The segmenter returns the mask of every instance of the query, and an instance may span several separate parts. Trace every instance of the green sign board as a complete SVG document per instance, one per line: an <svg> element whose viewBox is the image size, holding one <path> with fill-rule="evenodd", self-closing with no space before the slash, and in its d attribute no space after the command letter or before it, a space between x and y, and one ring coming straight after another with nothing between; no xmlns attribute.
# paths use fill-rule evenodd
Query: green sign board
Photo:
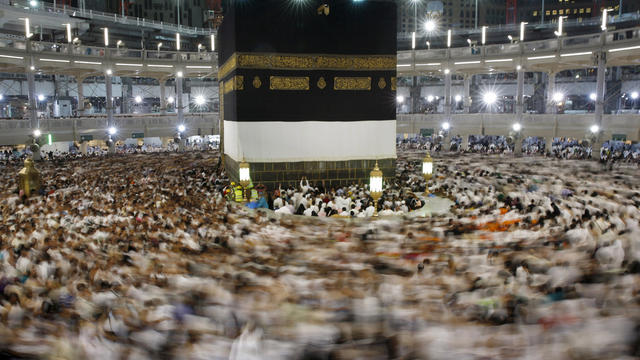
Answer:
<svg viewBox="0 0 640 360"><path fill-rule="evenodd" d="M133 139L137 139L144 138L144 133L132 133L132 137Z"/></svg>
<svg viewBox="0 0 640 360"><path fill-rule="evenodd" d="M420 134L425 137L432 136L434 133L434 129L432 128L422 128L424 129L420 129Z"/></svg>
<svg viewBox="0 0 640 360"><path fill-rule="evenodd" d="M615 141L626 141L627 139L626 134L612 134L612 140Z"/></svg>
<svg viewBox="0 0 640 360"><path fill-rule="evenodd" d="M81 142L85 142L92 141L93 139L93 135L80 135L80 140Z"/></svg>

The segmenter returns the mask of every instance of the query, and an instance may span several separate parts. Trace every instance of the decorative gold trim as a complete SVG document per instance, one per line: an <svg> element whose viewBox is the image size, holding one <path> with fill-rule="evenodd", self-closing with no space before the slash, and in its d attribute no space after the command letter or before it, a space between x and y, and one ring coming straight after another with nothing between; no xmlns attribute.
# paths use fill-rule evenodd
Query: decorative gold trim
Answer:
<svg viewBox="0 0 640 360"><path fill-rule="evenodd" d="M334 77L334 90L371 90L371 77Z"/></svg>
<svg viewBox="0 0 640 360"><path fill-rule="evenodd" d="M219 67L218 75L218 79L221 80L229 74L237 65L237 54L234 53L223 65Z"/></svg>
<svg viewBox="0 0 640 360"><path fill-rule="evenodd" d="M378 82L378 86L381 90L385 88L386 88L387 84L385 80L385 78L381 77Z"/></svg>
<svg viewBox="0 0 640 360"><path fill-rule="evenodd" d="M274 76L270 76L270 90L309 90L309 77L292 77Z"/></svg>
<svg viewBox="0 0 640 360"><path fill-rule="evenodd" d="M234 84L233 79L224 82L224 93L225 95L233 91L233 86Z"/></svg>
<svg viewBox="0 0 640 360"><path fill-rule="evenodd" d="M255 69L301 70L340 70L363 71L367 70L372 71L396 71L397 59L396 55L324 55L302 54L271 54L249 53L235 53L219 68L218 78L223 79L236 68Z"/></svg>
<svg viewBox="0 0 640 360"><path fill-rule="evenodd" d="M257 89L261 87L262 83L262 82L260 78L261 77L255 76L253 80L253 87Z"/></svg>
<svg viewBox="0 0 640 360"><path fill-rule="evenodd" d="M397 77L392 77L391 80L391 89L392 91L396 91L397 89Z"/></svg>
<svg viewBox="0 0 640 360"><path fill-rule="evenodd" d="M317 83L317 87L322 90L324 90L326 88L327 84L324 78L325 77L320 77Z"/></svg>
<svg viewBox="0 0 640 360"><path fill-rule="evenodd" d="M224 82L224 94L227 94L233 91L239 91L244 90L244 77L240 75L237 75Z"/></svg>
<svg viewBox="0 0 640 360"><path fill-rule="evenodd" d="M240 90L244 90L244 76L240 75L236 75L235 78L235 85L234 89L239 91Z"/></svg>
<svg viewBox="0 0 640 360"><path fill-rule="evenodd" d="M224 90L225 84L222 80L219 83L219 115L221 120L224 121ZM223 131L223 130L224 129L220 130Z"/></svg>

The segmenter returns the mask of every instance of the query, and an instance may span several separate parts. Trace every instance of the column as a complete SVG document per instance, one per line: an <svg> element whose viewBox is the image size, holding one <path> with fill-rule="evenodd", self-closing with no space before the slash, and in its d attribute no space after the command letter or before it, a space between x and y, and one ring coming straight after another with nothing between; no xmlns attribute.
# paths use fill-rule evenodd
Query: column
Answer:
<svg viewBox="0 0 640 360"><path fill-rule="evenodd" d="M604 109L604 96L606 84L605 80L606 66L606 53L603 52L597 55L598 59L597 79L596 88L595 120L595 125L601 126Z"/></svg>
<svg viewBox="0 0 640 360"><path fill-rule="evenodd" d="M597 55L598 61L596 92L595 121L595 124L600 128L600 132L597 137L596 143L592 144L592 157L599 160L599 154L603 141L602 137L603 135L602 122L604 110L604 100L606 84L605 76L606 70L606 52L601 52Z"/></svg>
<svg viewBox="0 0 640 360"><path fill-rule="evenodd" d="M176 92L175 90L176 96L176 100L175 98L177 109L177 125L183 124L184 123L183 102L183 78L180 76L176 76L175 80Z"/></svg>
<svg viewBox="0 0 640 360"><path fill-rule="evenodd" d="M28 71L27 73L28 89L29 107L30 125L33 130L39 129L40 125L39 123L39 119L37 115L37 97L35 87L35 75L33 71Z"/></svg>
<svg viewBox="0 0 640 360"><path fill-rule="evenodd" d="M451 72L447 69L445 70L444 85L444 106L445 118L447 122L451 122L451 109L452 105L451 98Z"/></svg>
<svg viewBox="0 0 640 360"><path fill-rule="evenodd" d="M461 150L466 151L468 147L469 143L469 134L464 133L464 134L460 135L462 136L461 146L460 144Z"/></svg>
<svg viewBox="0 0 640 360"><path fill-rule="evenodd" d="M88 142L84 141L80 143L80 150L81 154L86 155L88 151Z"/></svg>
<svg viewBox="0 0 640 360"><path fill-rule="evenodd" d="M464 111L465 115L470 113L471 100L470 91L471 79L473 75L469 74L465 74L464 77L464 96L463 103Z"/></svg>
<svg viewBox="0 0 640 360"><path fill-rule="evenodd" d="M516 105L515 109L516 115L516 121L521 124L522 123L524 108L524 70L520 65L517 71L517 73ZM522 154L522 148L523 136L522 132L514 144L514 154Z"/></svg>
<svg viewBox="0 0 640 360"><path fill-rule="evenodd" d="M166 79L162 78L160 78L159 80L158 78L160 89L160 111L162 115L166 114L167 107L166 90L166 86L165 88L166 83Z"/></svg>
<svg viewBox="0 0 640 360"><path fill-rule="evenodd" d="M177 117L177 126L184 124L183 93L183 80L182 76L176 76L175 80L176 90ZM184 133L180 135L179 151L183 151L185 144L185 139L186 135Z"/></svg>
<svg viewBox="0 0 640 360"><path fill-rule="evenodd" d="M107 115L107 129L115 126L114 122L113 113L113 102L112 97L113 99L112 90L112 76L109 74L105 74L106 99L105 99ZM115 139L112 140L109 147L109 153L115 153Z"/></svg>
<svg viewBox="0 0 640 360"><path fill-rule="evenodd" d="M545 137L545 152L547 153L551 153L554 136L547 136L549 137Z"/></svg>
<svg viewBox="0 0 640 360"><path fill-rule="evenodd" d="M547 89L546 100L546 113L553 114L557 113L557 106L553 100L553 96L555 92L556 73L551 71L548 75Z"/></svg>
<svg viewBox="0 0 640 360"><path fill-rule="evenodd" d="M411 113L415 114L416 113L417 113L420 106L421 88L418 84L418 77L414 75L413 79L412 86L410 90L411 104Z"/></svg>
<svg viewBox="0 0 640 360"><path fill-rule="evenodd" d="M40 128L39 118L37 112L37 98L35 86L35 75L33 71L29 69L27 72L28 89L29 107L29 111L31 130L33 131ZM39 147L34 140L34 144L27 144L30 145L35 145L30 148L33 150L32 158L35 162L41 160L41 156Z"/></svg>
<svg viewBox="0 0 640 360"><path fill-rule="evenodd" d="M84 102L83 85L84 77L76 76L77 88L77 98L78 102L77 111L77 115L80 116L84 115Z"/></svg>
<svg viewBox="0 0 640 360"><path fill-rule="evenodd" d="M521 122L522 121L524 110L524 70L521 66L517 71L517 82L516 105L515 109L517 122Z"/></svg>
<svg viewBox="0 0 640 360"><path fill-rule="evenodd" d="M451 124L451 73L449 69L445 69L445 73L444 82L445 83L444 90L444 107L445 121ZM450 140L443 145L447 150L451 148L451 140L454 135L453 129L450 133L448 140Z"/></svg>

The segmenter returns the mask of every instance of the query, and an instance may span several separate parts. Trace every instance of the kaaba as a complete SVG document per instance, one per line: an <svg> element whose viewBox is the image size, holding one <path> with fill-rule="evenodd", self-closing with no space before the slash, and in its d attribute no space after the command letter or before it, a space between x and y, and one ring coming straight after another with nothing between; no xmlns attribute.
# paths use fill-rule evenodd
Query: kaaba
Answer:
<svg viewBox="0 0 640 360"><path fill-rule="evenodd" d="M225 168L232 180L238 180L239 165L243 160L249 164L253 184L261 183L271 188L305 178L318 183L322 180L329 186L368 182L369 174L377 161L386 179L393 177L395 171L396 101L396 5L394 1L372 0L355 1L351 0L239 0L229 2L219 32L219 73L222 152Z"/></svg>

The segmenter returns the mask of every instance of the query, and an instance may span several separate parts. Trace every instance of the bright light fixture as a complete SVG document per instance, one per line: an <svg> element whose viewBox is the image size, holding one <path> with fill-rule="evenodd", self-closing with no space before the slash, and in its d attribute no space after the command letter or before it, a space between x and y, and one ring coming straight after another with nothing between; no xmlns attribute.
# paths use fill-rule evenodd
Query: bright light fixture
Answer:
<svg viewBox="0 0 640 360"><path fill-rule="evenodd" d="M443 130L445 130L445 131L450 129L450 124L447 122L445 122L441 125Z"/></svg>
<svg viewBox="0 0 640 360"><path fill-rule="evenodd" d="M560 92L555 92L557 93L554 93L552 98L554 102L558 102L556 103L562 102L564 98L564 94Z"/></svg>
<svg viewBox="0 0 640 360"><path fill-rule="evenodd" d="M631 98L635 100L636 99L639 97L639 93L636 91L635 91L631 93Z"/></svg>
<svg viewBox="0 0 640 360"><path fill-rule="evenodd" d="M595 93L591 93L589 96L590 100L595 101L597 98L597 94Z"/></svg>
<svg viewBox="0 0 640 360"><path fill-rule="evenodd" d="M37 97L39 101L43 101L45 100L45 96L43 94L39 94Z"/></svg>
<svg viewBox="0 0 640 360"><path fill-rule="evenodd" d="M598 125L593 125L590 127L590 131L595 134L596 133L600 132L598 131L600 130Z"/></svg>
<svg viewBox="0 0 640 360"><path fill-rule="evenodd" d="M397 102L399 103L403 103L404 101L404 96L399 95L398 97L397 95Z"/></svg>
<svg viewBox="0 0 640 360"><path fill-rule="evenodd" d="M437 24L435 20L429 19L425 24L425 30L428 32L432 32L436 30L437 26Z"/></svg>
<svg viewBox="0 0 640 360"><path fill-rule="evenodd" d="M42 133L41 134L41 130L37 129L36 128L33 132L34 137L38 138L39 137L40 137Z"/></svg>
<svg viewBox="0 0 640 360"><path fill-rule="evenodd" d="M517 123L515 123L514 125L513 123L512 129L516 132L517 132L521 131L522 127L521 124Z"/></svg>
<svg viewBox="0 0 640 360"><path fill-rule="evenodd" d="M174 103L174 99L171 95L169 98L168 96L167 102L171 104Z"/></svg>
<svg viewBox="0 0 640 360"><path fill-rule="evenodd" d="M108 128L108 134L111 135L115 135L117 133L117 129L115 127L112 127Z"/></svg>
<svg viewBox="0 0 640 360"><path fill-rule="evenodd" d="M460 102L462 100L462 96L460 95L456 95L455 97L455 101L458 102Z"/></svg>
<svg viewBox="0 0 640 360"><path fill-rule="evenodd" d="M434 100L434 96L433 95L429 95L428 97L427 95L427 100L428 102L432 102Z"/></svg>
<svg viewBox="0 0 640 360"><path fill-rule="evenodd" d="M483 26L482 29L481 41L482 45L485 45L486 41L486 38L487 26Z"/></svg>
<svg viewBox="0 0 640 360"><path fill-rule="evenodd" d="M138 95L138 96L135 97L135 102L137 103L141 103L142 101L142 97Z"/></svg>
<svg viewBox="0 0 640 360"><path fill-rule="evenodd" d="M178 131L181 133L183 133L186 129L185 125L182 124L178 126Z"/></svg>
<svg viewBox="0 0 640 360"><path fill-rule="evenodd" d="M483 95L483 100L485 104L490 105L494 104L497 100L497 96L495 92L488 92Z"/></svg>
<svg viewBox="0 0 640 360"><path fill-rule="evenodd" d="M206 103L206 99L201 95L199 95L195 97L195 101L196 105L201 106L205 104Z"/></svg>

